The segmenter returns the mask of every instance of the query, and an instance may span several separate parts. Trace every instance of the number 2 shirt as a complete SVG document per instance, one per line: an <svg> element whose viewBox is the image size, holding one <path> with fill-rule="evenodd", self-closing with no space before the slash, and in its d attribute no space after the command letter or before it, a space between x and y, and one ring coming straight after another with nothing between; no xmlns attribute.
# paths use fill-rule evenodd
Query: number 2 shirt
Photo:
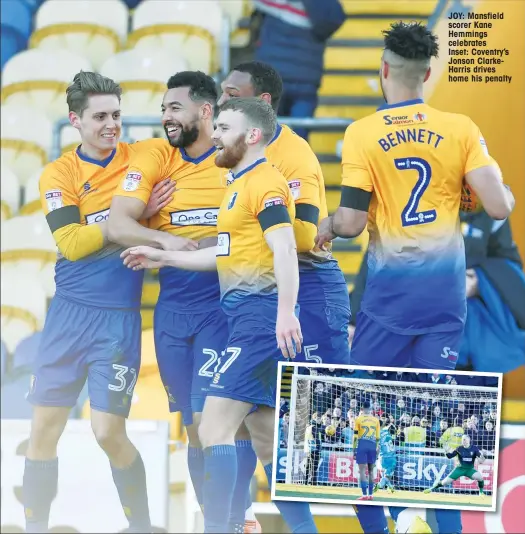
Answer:
<svg viewBox="0 0 525 534"><path fill-rule="evenodd" d="M491 164L485 142L478 127L467 116L439 111L427 105L420 98L383 107L374 114L352 123L346 130L342 158L342 199L350 191L362 190L372 194L368 214L369 247L368 262L369 271L361 311L392 332L414 335L461 330L466 317L465 272L465 252L459 222L459 209L463 179L466 173Z"/></svg>

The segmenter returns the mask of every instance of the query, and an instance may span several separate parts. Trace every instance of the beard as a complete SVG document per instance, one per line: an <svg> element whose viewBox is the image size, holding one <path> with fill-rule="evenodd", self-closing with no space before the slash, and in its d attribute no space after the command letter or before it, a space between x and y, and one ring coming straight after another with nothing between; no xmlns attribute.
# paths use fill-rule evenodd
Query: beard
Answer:
<svg viewBox="0 0 525 534"><path fill-rule="evenodd" d="M175 148L185 148L191 145L197 141L199 134L199 129L197 125L197 120L196 120L185 126L181 125L181 129L178 138L171 139L168 135L168 128L171 124L169 123L164 126L165 133L168 140L171 146Z"/></svg>
<svg viewBox="0 0 525 534"><path fill-rule="evenodd" d="M246 153L248 146L244 140L245 134L240 134L230 147L225 147L216 155L215 162L217 167L230 169L235 167L239 163Z"/></svg>

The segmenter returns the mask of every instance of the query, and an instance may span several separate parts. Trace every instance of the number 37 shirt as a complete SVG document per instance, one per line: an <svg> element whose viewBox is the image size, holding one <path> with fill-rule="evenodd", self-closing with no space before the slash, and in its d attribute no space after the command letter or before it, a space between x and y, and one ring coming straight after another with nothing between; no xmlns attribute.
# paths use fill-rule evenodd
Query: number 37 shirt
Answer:
<svg viewBox="0 0 525 534"><path fill-rule="evenodd" d="M365 314L393 332L416 335L426 333L462 330L466 315L465 276L465 252L459 225L459 209L463 178L467 172L492 164L485 143L478 127L466 116L435 110L418 99L380 108L376 113L350 125L345 134L342 158L342 185L372 193L368 215L369 246L367 283L361 309Z"/></svg>

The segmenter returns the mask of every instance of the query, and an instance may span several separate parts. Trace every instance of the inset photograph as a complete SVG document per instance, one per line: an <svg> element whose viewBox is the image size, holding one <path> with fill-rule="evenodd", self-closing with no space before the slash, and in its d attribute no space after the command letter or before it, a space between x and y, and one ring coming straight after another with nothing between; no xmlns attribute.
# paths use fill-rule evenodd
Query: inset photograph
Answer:
<svg viewBox="0 0 525 534"><path fill-rule="evenodd" d="M497 467L501 409L501 374L440 371L435 370L364 368L280 363L274 456L275 473L272 488L272 499L339 504L343 503L471 510L496 511Z"/></svg>

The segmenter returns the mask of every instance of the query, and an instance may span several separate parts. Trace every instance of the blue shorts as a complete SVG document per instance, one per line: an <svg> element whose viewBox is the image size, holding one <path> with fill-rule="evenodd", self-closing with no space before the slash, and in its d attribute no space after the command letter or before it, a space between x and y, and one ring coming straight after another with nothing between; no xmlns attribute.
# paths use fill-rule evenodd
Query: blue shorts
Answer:
<svg viewBox="0 0 525 534"><path fill-rule="evenodd" d="M193 414L202 412L209 382L213 375L214 368L228 340L228 327L226 315L219 309L197 314L179 314L157 305L154 315L154 340L160 375L168 397L170 412L182 412L183 423L187 426L193 423Z"/></svg>
<svg viewBox="0 0 525 534"><path fill-rule="evenodd" d="M391 478L395 471L397 460L394 458L388 459L386 458L381 460L381 465L384 475Z"/></svg>
<svg viewBox="0 0 525 534"><path fill-rule="evenodd" d="M463 334L463 330L448 332L413 335L404 335L391 332L360 311L357 316L355 333L351 349L351 365L375 366L384 367L406 367L426 369L455 369L458 359L459 349Z"/></svg>
<svg viewBox="0 0 525 534"><path fill-rule="evenodd" d="M303 338L303 351L297 354L294 362L317 363L346 365L350 364L350 347L348 341L348 327L351 317L347 285L339 268L336 263L334 269L324 269L300 270L300 286L298 300L300 310L299 317Z"/></svg>
<svg viewBox="0 0 525 534"><path fill-rule="evenodd" d="M28 399L32 404L39 406L74 407L87 378L91 409L125 417L129 414L133 392L140 368L141 354L141 316L139 311L126 311L91 307L77 304L55 295L48 310L37 357L35 361Z"/></svg>
<svg viewBox="0 0 525 534"><path fill-rule="evenodd" d="M375 464L377 457L377 451L375 443L369 443L365 441L359 441L355 458L357 465L368 464Z"/></svg>
<svg viewBox="0 0 525 534"><path fill-rule="evenodd" d="M278 362L284 359L277 345L275 332L276 306L241 306L235 314L229 316L228 321L230 334L223 353L214 369L213 377L209 385L209 395L228 398L253 404L254 406L263 405L275 408Z"/></svg>

